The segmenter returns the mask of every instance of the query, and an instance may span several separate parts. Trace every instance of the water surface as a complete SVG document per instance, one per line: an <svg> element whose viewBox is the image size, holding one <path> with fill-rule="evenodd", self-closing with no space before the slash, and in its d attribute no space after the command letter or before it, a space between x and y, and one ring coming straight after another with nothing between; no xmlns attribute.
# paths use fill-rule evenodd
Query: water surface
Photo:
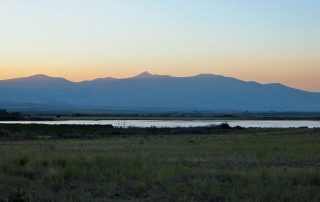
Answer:
<svg viewBox="0 0 320 202"><path fill-rule="evenodd" d="M154 127L171 127L169 128L178 127L192 127L201 126L218 125L222 123L228 123L231 127L237 126L246 127L275 128L296 128L301 127L316 128L320 128L320 121L302 120L96 120L68 120L64 121L0 121L0 124L35 124L58 125L110 125L110 124L116 127Z"/></svg>

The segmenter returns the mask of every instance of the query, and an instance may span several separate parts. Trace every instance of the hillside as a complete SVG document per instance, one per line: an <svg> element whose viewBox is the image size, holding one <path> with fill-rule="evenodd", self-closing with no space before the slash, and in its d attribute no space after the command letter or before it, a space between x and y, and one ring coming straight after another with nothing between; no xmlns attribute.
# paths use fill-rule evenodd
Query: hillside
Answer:
<svg viewBox="0 0 320 202"><path fill-rule="evenodd" d="M233 78L209 74L202 74L190 77L175 77L164 75L152 75L148 71L134 77L122 79L109 78L101 78L90 81L76 82L72 82L62 78L51 77L44 75L37 75L29 77L14 79L0 81L0 108L20 111L29 110L110 110L115 111L119 110L126 111L180 111L184 112L197 111L273 111L282 112L286 111L305 112L320 112L320 93L314 93L288 87L281 84L262 84L255 82L248 82Z"/></svg>

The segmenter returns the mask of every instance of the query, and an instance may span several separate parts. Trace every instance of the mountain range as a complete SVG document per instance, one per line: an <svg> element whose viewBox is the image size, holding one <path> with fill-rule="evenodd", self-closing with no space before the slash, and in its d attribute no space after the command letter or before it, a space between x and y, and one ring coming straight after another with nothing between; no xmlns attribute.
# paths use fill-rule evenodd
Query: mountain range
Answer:
<svg viewBox="0 0 320 202"><path fill-rule="evenodd" d="M192 112L196 111L217 112L229 111L282 112L320 112L320 93L305 91L288 87L278 83L264 84L253 82L248 82L233 78L210 74L201 74L189 77L176 77L165 75L153 75L148 72L144 72L134 77L129 78L119 79L109 77L97 79L89 81L75 82L70 81L63 78L51 77L40 74L28 77L5 80L0 80L0 108L5 108L9 110L22 111L49 111L66 110L75 111L79 110L114 111L139 111L162 112L174 111L177 112Z"/></svg>

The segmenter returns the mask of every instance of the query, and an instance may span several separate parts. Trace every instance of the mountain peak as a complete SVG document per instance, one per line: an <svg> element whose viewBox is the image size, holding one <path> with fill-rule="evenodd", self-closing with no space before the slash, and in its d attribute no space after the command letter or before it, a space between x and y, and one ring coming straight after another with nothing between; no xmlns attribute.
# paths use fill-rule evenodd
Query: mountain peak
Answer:
<svg viewBox="0 0 320 202"><path fill-rule="evenodd" d="M220 75L211 74L201 73L203 74L199 74L193 77L207 78L215 77L219 77Z"/></svg>
<svg viewBox="0 0 320 202"><path fill-rule="evenodd" d="M148 78L154 76L151 74L147 71L146 71L144 72L143 72L134 77L135 78Z"/></svg>
<svg viewBox="0 0 320 202"><path fill-rule="evenodd" d="M44 79L53 78L44 74L36 74L34 75L29 77L29 78L36 79Z"/></svg>
<svg viewBox="0 0 320 202"><path fill-rule="evenodd" d="M56 81L71 82L63 78L59 77L53 77L43 74L35 74L35 75L27 77L15 79L13 80L20 80L29 81L34 82L32 81L39 82L52 81Z"/></svg>

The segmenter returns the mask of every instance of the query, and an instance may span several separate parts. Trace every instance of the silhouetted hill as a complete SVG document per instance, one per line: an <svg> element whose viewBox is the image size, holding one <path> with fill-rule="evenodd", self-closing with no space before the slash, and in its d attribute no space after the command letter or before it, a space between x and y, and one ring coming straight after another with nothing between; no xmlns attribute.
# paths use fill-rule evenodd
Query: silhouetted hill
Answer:
<svg viewBox="0 0 320 202"><path fill-rule="evenodd" d="M262 84L255 82L246 82L233 78L209 74L202 74L190 77L175 77L164 75L154 75L147 72L145 72L134 77L123 79L109 78L101 78L90 81L76 82L72 82L62 78L55 78L44 75L37 75L29 77L14 79L0 81L0 108L5 108L19 111L24 110L88 110L92 109L99 110L125 110L129 111L133 110L154 111L182 111L186 112L195 111L279 111L295 111L300 112L315 111L320 112L320 93L314 93L288 87L281 84Z"/></svg>

